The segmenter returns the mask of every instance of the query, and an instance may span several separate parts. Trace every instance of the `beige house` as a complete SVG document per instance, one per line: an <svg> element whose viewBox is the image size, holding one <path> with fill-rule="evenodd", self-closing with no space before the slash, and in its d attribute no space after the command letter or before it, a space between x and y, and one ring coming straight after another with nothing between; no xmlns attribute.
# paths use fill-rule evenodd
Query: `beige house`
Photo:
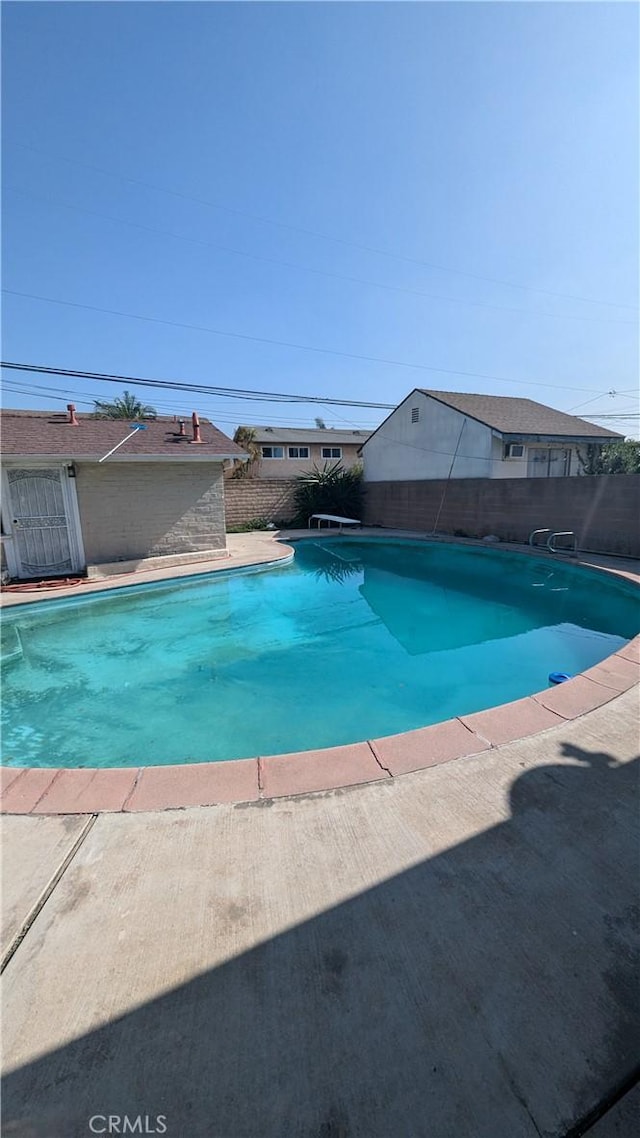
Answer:
<svg viewBox="0 0 640 1138"><path fill-rule="evenodd" d="M454 478L542 478L579 475L589 448L602 446L623 436L577 417L525 398L448 392L415 388L369 437L362 449L365 482L406 481Z"/></svg>
<svg viewBox="0 0 640 1138"><path fill-rule="evenodd" d="M5 411L1 414L3 453L2 488L2 564L12 578L32 578L87 573L95 576L155 565L174 565L226 556L223 463L247 456L211 423L194 414L190 422L165 417L130 424L125 420L102 420L76 413L72 404L65 413L30 411Z"/></svg>
<svg viewBox="0 0 640 1138"><path fill-rule="evenodd" d="M245 429L253 431L255 443L261 453L258 461L251 464L251 476L263 479L275 478L286 479L294 477L314 466L322 467L326 463L340 462L343 467L348 468L361 461L358 451L371 433L366 431L319 428L293 429L274 426L254 426L246 425Z"/></svg>

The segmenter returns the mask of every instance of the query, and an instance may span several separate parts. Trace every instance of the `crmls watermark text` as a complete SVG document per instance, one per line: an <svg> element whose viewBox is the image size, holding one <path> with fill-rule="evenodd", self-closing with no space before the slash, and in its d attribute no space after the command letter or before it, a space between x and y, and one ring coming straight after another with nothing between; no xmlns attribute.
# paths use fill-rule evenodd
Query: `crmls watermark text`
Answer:
<svg viewBox="0 0 640 1138"><path fill-rule="evenodd" d="M145 1115L130 1116L126 1115L106 1115L96 1114L89 1119L89 1129L92 1134L99 1135L124 1135L128 1134L151 1135L155 1134L160 1135L167 1133L166 1116L162 1115L153 1116Z"/></svg>

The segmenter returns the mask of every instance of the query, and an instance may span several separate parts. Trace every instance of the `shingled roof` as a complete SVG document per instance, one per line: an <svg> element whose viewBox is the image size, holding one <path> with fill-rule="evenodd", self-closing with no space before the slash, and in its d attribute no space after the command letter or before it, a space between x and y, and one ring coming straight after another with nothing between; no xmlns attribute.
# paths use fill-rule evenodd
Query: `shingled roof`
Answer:
<svg viewBox="0 0 640 1138"><path fill-rule="evenodd" d="M6 410L1 412L3 456L37 457L48 456L60 458L94 461L102 457L126 436L131 427L127 420L96 419L91 414L77 414L77 426L70 422L68 413L41 411ZM171 416L143 421L144 430L131 431L131 437L108 461L170 459L180 461L208 460L215 461L246 456L243 450L208 420L200 418L201 443L194 442L191 420L185 418L185 435L181 436L179 420Z"/></svg>
<svg viewBox="0 0 640 1138"><path fill-rule="evenodd" d="M307 428L291 428L275 426L267 426L247 425L247 429L255 432L254 441L261 444L309 444L314 443L322 445L362 445L372 432L368 430L311 427Z"/></svg>
<svg viewBox="0 0 640 1138"><path fill-rule="evenodd" d="M505 435L534 436L555 436L559 438L567 438L603 440L622 438L620 434L526 398L447 392L429 389L416 389Z"/></svg>

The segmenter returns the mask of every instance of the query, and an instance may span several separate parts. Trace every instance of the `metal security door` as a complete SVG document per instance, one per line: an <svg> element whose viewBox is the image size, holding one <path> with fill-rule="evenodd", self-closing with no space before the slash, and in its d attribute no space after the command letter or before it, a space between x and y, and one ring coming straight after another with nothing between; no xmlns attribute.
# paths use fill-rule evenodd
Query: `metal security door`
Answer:
<svg viewBox="0 0 640 1138"><path fill-rule="evenodd" d="M12 553L15 564L14 573L21 578L52 576L78 570L79 553L70 525L70 514L66 482L66 470L47 467L27 469L5 469L8 493L7 514L11 521Z"/></svg>

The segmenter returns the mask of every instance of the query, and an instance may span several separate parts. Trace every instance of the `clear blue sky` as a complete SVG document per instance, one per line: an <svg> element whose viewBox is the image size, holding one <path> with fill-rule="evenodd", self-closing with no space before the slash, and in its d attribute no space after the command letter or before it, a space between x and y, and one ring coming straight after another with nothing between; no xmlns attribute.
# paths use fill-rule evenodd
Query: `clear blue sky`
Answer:
<svg viewBox="0 0 640 1138"><path fill-rule="evenodd" d="M4 3L4 288L168 321L452 370L456 375L323 354L5 295L3 358L61 367L396 403L415 386L525 396L586 414L637 412L638 338L638 9L630 3L597 3ZM230 431L237 422L312 421L318 413L335 426L376 424L382 416L373 411L266 405L142 392L163 411L200 409ZM40 383L88 400L119 394L118 386L4 374L11 384ZM6 406L60 406L49 396L4 391ZM613 428L636 434L637 423L602 420ZM461 372L507 377L507 383Z"/></svg>

